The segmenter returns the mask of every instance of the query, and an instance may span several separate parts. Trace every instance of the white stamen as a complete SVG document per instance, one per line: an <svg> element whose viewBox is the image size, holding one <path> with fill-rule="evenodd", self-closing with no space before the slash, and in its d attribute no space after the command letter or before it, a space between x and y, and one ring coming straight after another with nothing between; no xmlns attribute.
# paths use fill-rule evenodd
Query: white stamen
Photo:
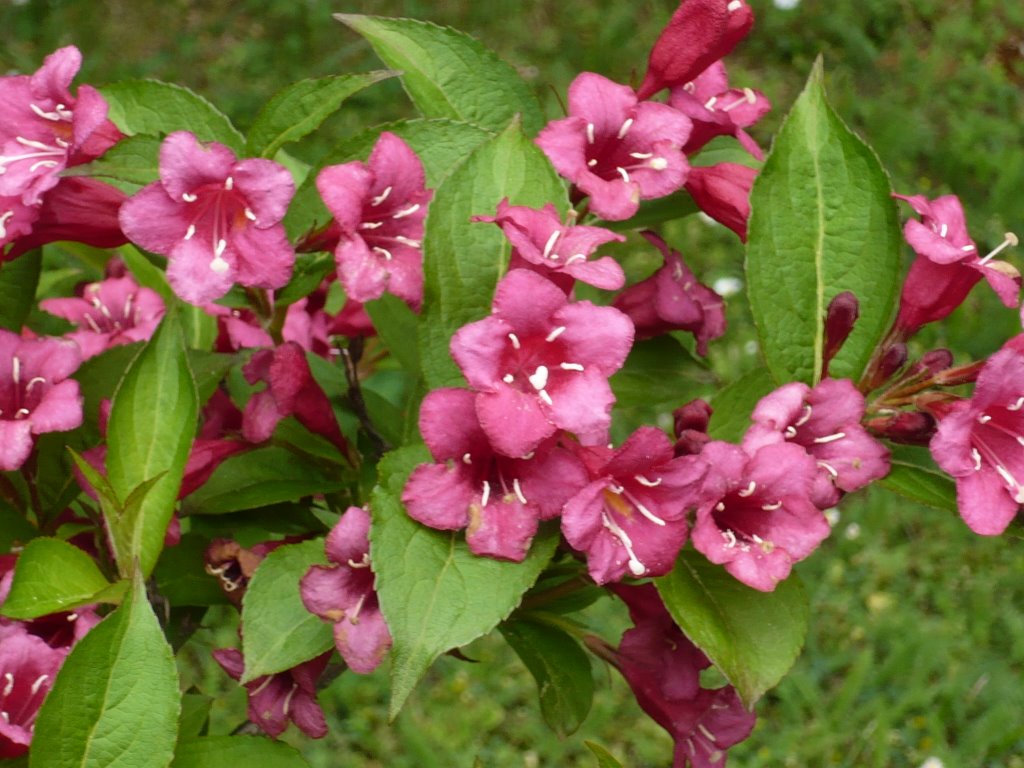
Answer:
<svg viewBox="0 0 1024 768"><path fill-rule="evenodd" d="M713 110L714 106L717 101L717 96L712 96L704 105L705 109L709 110Z"/></svg>
<svg viewBox="0 0 1024 768"><path fill-rule="evenodd" d="M698 723L697 728L701 733L704 737L713 743L716 743L716 739L714 735L702 724Z"/></svg>
<svg viewBox="0 0 1024 768"><path fill-rule="evenodd" d="M7 234L5 224L9 219L13 218L14 214L14 210L9 210L0 215L0 239L6 238Z"/></svg>
<svg viewBox="0 0 1024 768"><path fill-rule="evenodd" d="M12 672L5 672L3 676L6 681L6 683L2 693L4 697L10 696L13 690L14 684L14 678Z"/></svg>
<svg viewBox="0 0 1024 768"><path fill-rule="evenodd" d="M374 246L371 250L382 255L387 262L393 259L392 255L390 251L384 248L378 246Z"/></svg>
<svg viewBox="0 0 1024 768"><path fill-rule="evenodd" d="M633 550L633 544L627 533L619 526L615 522L606 512L602 511L602 524L611 534L617 538L626 550L629 556L628 565L630 571L633 575L638 577L646 573L646 567L638 558Z"/></svg>
<svg viewBox="0 0 1024 768"><path fill-rule="evenodd" d="M258 685L257 688L252 691L248 696L254 697L256 696L268 687L274 676L272 675L267 675L263 682Z"/></svg>
<svg viewBox="0 0 1024 768"><path fill-rule="evenodd" d="M587 257L583 254L574 254L567 259L564 266L568 266L577 261L585 261Z"/></svg>
<svg viewBox="0 0 1024 768"><path fill-rule="evenodd" d="M371 199L371 207L375 207L379 205L384 202L390 194L392 190L392 186L388 186L383 190L381 194Z"/></svg>
<svg viewBox="0 0 1024 768"><path fill-rule="evenodd" d="M663 478L660 477L653 481L649 479L642 475L635 475L634 480L643 486L652 488L661 485Z"/></svg>
<svg viewBox="0 0 1024 768"><path fill-rule="evenodd" d="M12 367L12 378L14 383L18 385L20 378L20 370L21 364L20 360L17 356L13 356L11 365Z"/></svg>
<svg viewBox="0 0 1024 768"><path fill-rule="evenodd" d="M530 460L535 457L535 453L536 452L532 451L520 457L521 460Z"/></svg>
<svg viewBox="0 0 1024 768"><path fill-rule="evenodd" d="M583 372L585 369L582 364L574 363L562 362L559 367L564 370L570 371L574 371Z"/></svg>
<svg viewBox="0 0 1024 768"><path fill-rule="evenodd" d="M589 167L593 167L597 165L598 161L595 157L587 161L587 166Z"/></svg>
<svg viewBox="0 0 1024 768"><path fill-rule="evenodd" d="M732 0L727 6L727 11L734 12L739 9L743 7L742 0Z"/></svg>
<svg viewBox="0 0 1024 768"><path fill-rule="evenodd" d="M737 495L741 497L749 497L755 492L756 488L756 481L751 480L747 487L737 492Z"/></svg>
<svg viewBox="0 0 1024 768"><path fill-rule="evenodd" d="M48 167L56 167L60 164L58 162L50 160L41 160L32 164L29 169L30 173L36 172L39 168Z"/></svg>
<svg viewBox="0 0 1024 768"><path fill-rule="evenodd" d="M43 674L38 678L34 681L30 689L31 695L37 694L40 688L45 681L49 679L49 674Z"/></svg>
<svg viewBox="0 0 1024 768"><path fill-rule="evenodd" d="M520 341L517 336L513 333L509 333L508 337L514 349L519 350L521 347Z"/></svg>
<svg viewBox="0 0 1024 768"><path fill-rule="evenodd" d="M51 121L61 121L61 115L55 112L47 112L43 110L34 103L30 103L29 106L34 113L41 118Z"/></svg>
<svg viewBox="0 0 1024 768"><path fill-rule="evenodd" d="M520 502L525 505L528 504L528 501L521 489L518 478L513 478L513 487L515 494Z"/></svg>
<svg viewBox="0 0 1024 768"><path fill-rule="evenodd" d="M481 508L485 508L488 503L491 491L489 482L485 480L483 483L483 487L481 499Z"/></svg>
<svg viewBox="0 0 1024 768"><path fill-rule="evenodd" d="M552 232L547 241L543 250L542 258L548 258L552 251L552 250L560 235L560 231L557 230Z"/></svg>
<svg viewBox="0 0 1024 768"><path fill-rule="evenodd" d="M538 396L549 406L553 406L553 401L549 394L543 389L538 392Z"/></svg>
<svg viewBox="0 0 1024 768"><path fill-rule="evenodd" d="M536 369L534 373L528 377L530 384L538 391L542 390L547 386L549 375L549 371L547 367L543 365L539 365Z"/></svg>
<svg viewBox="0 0 1024 768"><path fill-rule="evenodd" d="M981 456L979 452L976 448L971 448L971 456L974 462L974 470L978 472L981 468L982 463Z"/></svg>
<svg viewBox="0 0 1024 768"><path fill-rule="evenodd" d="M992 417L983 413L978 415L977 421L982 424L988 423Z"/></svg>
<svg viewBox="0 0 1024 768"><path fill-rule="evenodd" d="M421 247L421 242L417 240L411 239L400 235L393 238L400 243L409 247L416 248Z"/></svg>
<svg viewBox="0 0 1024 768"><path fill-rule="evenodd" d="M462 462L468 465L472 464L471 454L467 452L467 453L463 454L462 458Z"/></svg>
<svg viewBox="0 0 1024 768"><path fill-rule="evenodd" d="M195 235L196 229L195 224L190 224L188 228L184 237L184 240L189 240Z"/></svg>
<svg viewBox="0 0 1024 768"><path fill-rule="evenodd" d="M9 714L5 711L0 711L0 719L3 719L5 723L10 723L10 718Z"/></svg>
<svg viewBox="0 0 1024 768"><path fill-rule="evenodd" d="M588 122L586 128L586 134L587 140L589 144L595 144L595 137L594 132L595 128L593 124Z"/></svg>
<svg viewBox="0 0 1024 768"><path fill-rule="evenodd" d="M417 212L422 206L417 203L400 210L391 216L393 219L397 219L409 216Z"/></svg>
<svg viewBox="0 0 1024 768"><path fill-rule="evenodd" d="M725 506L724 502L720 502L716 504L715 509L720 512L725 510Z"/></svg>
<svg viewBox="0 0 1024 768"><path fill-rule="evenodd" d="M782 507L782 503L780 500L779 502L764 504L761 508L765 511L773 511L778 509Z"/></svg>
<svg viewBox="0 0 1024 768"><path fill-rule="evenodd" d="M994 465L997 472L1010 487L1014 492L1014 500L1018 503L1024 503L1024 488L1006 468L1000 464L997 463Z"/></svg>
<svg viewBox="0 0 1024 768"><path fill-rule="evenodd" d="M1015 411L1019 411L1024 405L1024 396L1022 396L1012 405L1008 406L1006 410Z"/></svg>
<svg viewBox="0 0 1024 768"><path fill-rule="evenodd" d="M640 160L644 160L649 159L653 157L653 153L630 152L630 157Z"/></svg>
<svg viewBox="0 0 1024 768"><path fill-rule="evenodd" d="M370 561L369 553L365 551L359 561L355 561L351 559L347 559L347 564L350 568L357 569L369 568L371 564Z"/></svg>
<svg viewBox="0 0 1024 768"><path fill-rule="evenodd" d="M1009 247L1016 246L1019 244L1019 240L1015 234L1011 232L1004 233L1004 241L987 255L981 259L979 263L983 265L987 263L1002 251Z"/></svg>
<svg viewBox="0 0 1024 768"><path fill-rule="evenodd" d="M25 390L26 394L30 393L33 387L34 386L39 383L45 383L46 379L43 377L37 377L30 379L26 386Z"/></svg>
<svg viewBox="0 0 1024 768"><path fill-rule="evenodd" d="M257 218L254 212L250 208L246 207L244 210L244 215L249 221L256 222Z"/></svg>
<svg viewBox="0 0 1024 768"><path fill-rule="evenodd" d="M21 408L16 411L14 418L16 420L23 418L29 415L30 411L26 408Z"/></svg>
<svg viewBox="0 0 1024 768"><path fill-rule="evenodd" d="M197 201L197 195L192 193L186 193L188 192L182 194L182 201L187 203L191 203Z"/></svg>
<svg viewBox="0 0 1024 768"><path fill-rule="evenodd" d="M654 157L649 161L648 166L654 170L659 171L665 170L668 166L668 162L665 158L661 157Z"/></svg>
<svg viewBox="0 0 1024 768"><path fill-rule="evenodd" d="M970 244L964 246L962 246L961 249L964 252L971 252L975 250L975 246Z"/></svg>
<svg viewBox="0 0 1024 768"><path fill-rule="evenodd" d="M813 442L817 444L823 444L833 442L845 438L846 436L844 432L839 432L822 437L814 438Z"/></svg>
<svg viewBox="0 0 1024 768"><path fill-rule="evenodd" d="M359 229L375 229L381 227L383 224L382 220L377 222L363 222L359 224Z"/></svg>
<svg viewBox="0 0 1024 768"><path fill-rule="evenodd" d="M817 461L817 465L823 468L834 478L838 478L839 474L837 470L830 464L826 462L822 461Z"/></svg>
<svg viewBox="0 0 1024 768"><path fill-rule="evenodd" d="M797 435L797 431L795 427L791 425L786 428L784 432L785 437L791 439L795 438Z"/></svg>
<svg viewBox="0 0 1024 768"><path fill-rule="evenodd" d="M625 182L628 183L630 182L630 178L627 172L624 168L620 167L616 167L616 170L620 175Z"/></svg>
<svg viewBox="0 0 1024 768"><path fill-rule="evenodd" d="M803 425L811 418L812 412L812 408L809 404L805 404L800 418L796 421L794 426L798 427Z"/></svg>
<svg viewBox="0 0 1024 768"><path fill-rule="evenodd" d="M734 532L730 529L727 529L723 531L722 530L721 534L725 540L725 545L724 545L726 549L731 549L735 547L737 543L737 539Z"/></svg>
<svg viewBox="0 0 1024 768"><path fill-rule="evenodd" d="M27 139L16 135L15 140L24 146L36 149L45 150L45 151L54 152L54 147L37 141Z"/></svg>
<svg viewBox="0 0 1024 768"><path fill-rule="evenodd" d="M224 190L231 191L233 188L233 176L229 176L225 179L224 186Z"/></svg>
<svg viewBox="0 0 1024 768"><path fill-rule="evenodd" d="M620 128L617 134L617 138L621 140L625 137L634 122L634 118L627 118L623 123Z"/></svg>
<svg viewBox="0 0 1024 768"><path fill-rule="evenodd" d="M646 519L655 524L661 526L665 526L666 522L662 519L653 513L641 503L628 493L626 493L626 497Z"/></svg>
<svg viewBox="0 0 1024 768"><path fill-rule="evenodd" d="M87 314L84 317L86 324L96 333L101 333L103 332L99 326L94 318L91 315Z"/></svg>
<svg viewBox="0 0 1024 768"><path fill-rule="evenodd" d="M502 380L506 383L510 384L514 382L514 378L513 374L509 373L504 375Z"/></svg>
<svg viewBox="0 0 1024 768"><path fill-rule="evenodd" d="M290 705L293 697L298 688L298 683L293 683L292 688L286 696L282 708L282 712L283 716L287 717L290 710Z"/></svg>
<svg viewBox="0 0 1024 768"><path fill-rule="evenodd" d="M565 332L566 328L565 326L558 326L551 331L545 339L546 342L552 342Z"/></svg>
<svg viewBox="0 0 1024 768"><path fill-rule="evenodd" d="M210 264L211 271L221 275L229 271L230 265L218 254Z"/></svg>
<svg viewBox="0 0 1024 768"><path fill-rule="evenodd" d="M946 223L942 223L938 234L940 237L945 238L948 231L948 227Z"/></svg>

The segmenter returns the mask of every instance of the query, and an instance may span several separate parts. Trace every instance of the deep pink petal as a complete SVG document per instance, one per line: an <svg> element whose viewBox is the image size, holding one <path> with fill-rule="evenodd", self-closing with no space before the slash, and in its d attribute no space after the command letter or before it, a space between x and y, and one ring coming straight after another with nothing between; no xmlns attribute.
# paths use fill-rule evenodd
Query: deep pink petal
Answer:
<svg viewBox="0 0 1024 768"><path fill-rule="evenodd" d="M196 189L207 184L223 184L231 174L237 158L228 146L215 142L203 145L191 132L177 131L168 135L161 145L159 159L161 182L169 197L175 201L183 201L184 194L194 194Z"/></svg>
<svg viewBox="0 0 1024 768"><path fill-rule="evenodd" d="M524 456L535 449L542 440L555 433L556 427L552 420L542 409L536 396L519 391L509 386L499 385L493 391L478 393L476 400L476 408L481 426L496 451L510 457ZM597 417L594 406L582 408L583 413L576 412L572 403L567 402L565 408L565 420L589 423ZM604 386L608 391L609 398L607 406L609 410L613 398L605 380ZM600 403L597 408L602 410Z"/></svg>

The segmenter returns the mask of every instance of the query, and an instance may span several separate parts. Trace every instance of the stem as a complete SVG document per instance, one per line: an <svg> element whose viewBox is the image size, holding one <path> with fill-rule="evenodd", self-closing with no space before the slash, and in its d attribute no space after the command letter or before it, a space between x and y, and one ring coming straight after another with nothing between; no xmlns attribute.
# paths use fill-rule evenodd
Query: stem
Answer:
<svg viewBox="0 0 1024 768"><path fill-rule="evenodd" d="M362 356L364 345L364 337L355 337L350 340L349 346L340 348L341 356L347 381L349 385L348 400L362 427L371 441L375 457L379 459L391 447L388 443L374 426L367 410L361 391L357 365Z"/></svg>

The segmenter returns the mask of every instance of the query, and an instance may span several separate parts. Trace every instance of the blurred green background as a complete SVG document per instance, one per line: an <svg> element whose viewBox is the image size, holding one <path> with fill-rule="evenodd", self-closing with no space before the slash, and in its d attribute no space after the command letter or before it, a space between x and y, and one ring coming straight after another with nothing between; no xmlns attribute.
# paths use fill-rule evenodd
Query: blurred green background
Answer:
<svg viewBox="0 0 1024 768"><path fill-rule="evenodd" d="M944 513L911 505L880 491L846 502L831 539L799 569L812 597L812 628L806 651L789 677L759 705L760 723L751 739L731 751L733 766L919 766L932 756L945 766L1024 767L1024 559L1017 539L982 540ZM33 71L49 50L76 43L86 59L78 81L99 84L130 77L151 77L183 84L206 96L244 129L279 86L307 77L381 68L367 44L330 17L336 12L410 16L453 26L478 37L514 65L535 87L551 118L560 117L564 89L578 72L589 69L626 83L642 75L648 49L677 3L509 0L432 2L289 0L238 0L228 3L181 0L0 0L0 71ZM752 133L766 147L819 52L824 53L830 97L839 114L875 148L899 192L961 195L973 235L984 252L1011 230L1024 236L1024 91L1024 3L989 0L805 0L795 4L751 0L758 19L753 33L727 61L733 84L764 90L776 108ZM386 671L365 678L344 674L321 695L333 732L321 743L296 739L314 766L469 768L478 757L482 766L592 766L583 738L601 741L629 766L668 765L672 749L668 736L643 716L620 680L595 663L599 694L582 732L561 743L540 722L531 678L499 638L487 638L466 650L477 665L443 657L392 728L386 726ZM1018 319L979 289L946 326L923 334L917 351L939 343L951 346L961 360L982 358L1020 328ZM297 154L310 163L365 126L412 114L397 81L388 81L355 95ZM706 281L742 277L742 248L731 234L693 217L670 226L667 236ZM225 733L244 719L244 693L204 661L209 646L233 642L228 629L219 638L200 631L184 650L185 677L210 694L228 694L214 709L214 726ZM751 367L757 357L742 301L730 305L731 334L711 353L715 370L732 373ZM614 642L625 625L621 610L599 604L594 628Z"/></svg>

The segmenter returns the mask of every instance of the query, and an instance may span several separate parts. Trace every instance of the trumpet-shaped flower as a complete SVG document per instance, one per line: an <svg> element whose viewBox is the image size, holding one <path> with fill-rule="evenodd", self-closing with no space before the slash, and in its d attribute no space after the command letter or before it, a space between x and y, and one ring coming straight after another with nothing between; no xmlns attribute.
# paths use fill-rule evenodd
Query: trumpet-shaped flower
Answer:
<svg viewBox="0 0 1024 768"><path fill-rule="evenodd" d="M610 411L614 398L607 378L622 366L633 342L633 325L625 315L611 307L598 307L586 301L569 302L564 292L551 282L532 271L520 269L510 271L497 285L491 316L462 327L451 339L451 354L471 385L477 392L475 405L482 429L496 451L510 457L523 457L561 428L575 433L585 441L602 441L610 422Z"/></svg>
<svg viewBox="0 0 1024 768"><path fill-rule="evenodd" d="M285 167L266 159L238 159L227 146L214 142L204 145L191 133L181 131L170 134L160 147L160 180L143 188L122 206L119 219L125 235L140 246L169 258L167 277L176 294L189 303L202 304L223 296L234 283L256 288L280 288L289 280L295 256L281 223L294 192L294 182Z"/></svg>
<svg viewBox="0 0 1024 768"><path fill-rule="evenodd" d="M627 220L638 210L640 200L666 196L681 189L690 167L682 150L691 133L691 120L666 104L639 101L631 89L593 73L584 72L573 81L568 90L569 117L549 123L536 138L536 143L548 157L557 171L590 197L591 211L608 220Z"/></svg>

